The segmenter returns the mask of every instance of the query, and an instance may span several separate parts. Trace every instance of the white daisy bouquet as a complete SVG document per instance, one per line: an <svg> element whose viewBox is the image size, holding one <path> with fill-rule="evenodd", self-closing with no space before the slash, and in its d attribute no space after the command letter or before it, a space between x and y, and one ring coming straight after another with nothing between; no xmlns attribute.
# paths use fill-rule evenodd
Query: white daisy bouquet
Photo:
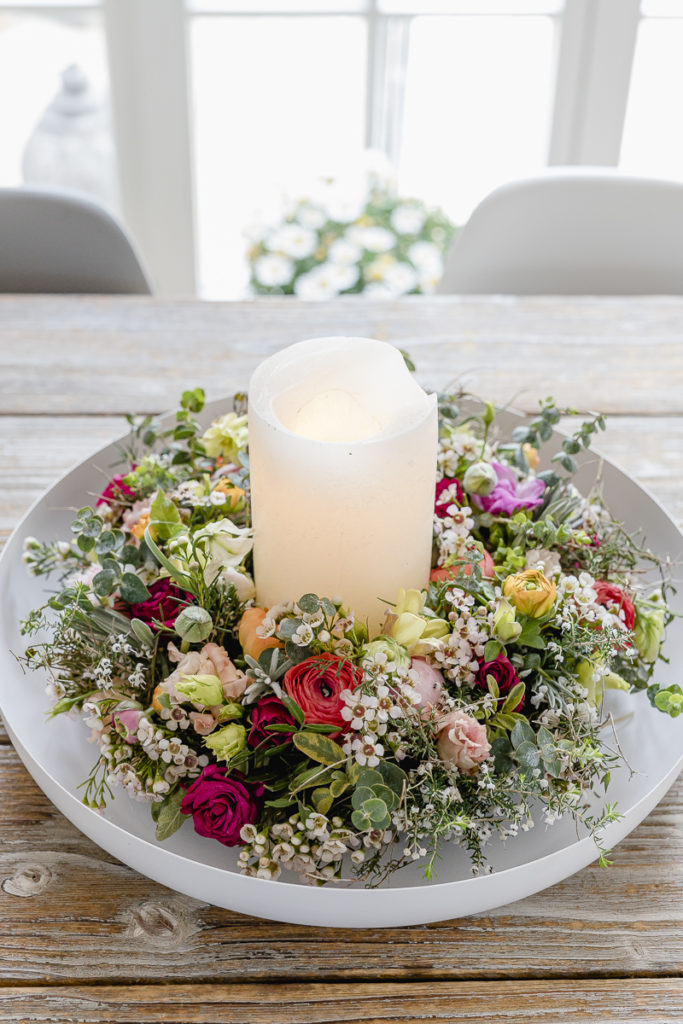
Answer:
<svg viewBox="0 0 683 1024"><path fill-rule="evenodd" d="M256 294L293 294L304 300L326 299L342 294L364 293L376 297L394 297L402 295L433 292L442 274L444 258L455 235L455 227L441 210L429 207L419 199L400 198L390 183L376 175L368 175L365 188L348 191L343 184L330 179L310 197L299 199L292 204L279 224L259 232L248 252L251 291Z"/></svg>
<svg viewBox="0 0 683 1024"><path fill-rule="evenodd" d="M683 710L683 690L657 685L656 672L666 626L671 620L663 571L657 585L640 568L663 566L603 503L599 493L581 494L572 483L576 454L604 424L599 416L581 425L542 473L538 453L561 414L550 401L541 404L537 416L509 436L498 433L493 406L463 416L452 396L439 396L440 434L435 493L431 579L425 589L401 591L375 633L340 598L307 593L269 609L257 605L252 572L247 420L239 405L204 430L197 419L205 398L199 389L184 393L174 426L164 430L148 417L136 423L121 454L123 469L109 481L94 506L78 510L69 541L26 540L26 561L33 574L57 577L58 587L22 625L31 642L23 661L48 674L56 729L63 714L81 715L97 746L96 764L84 785L84 802L101 811L115 787L149 805L160 842L184 825L239 851L239 866L244 873L275 880L287 869L316 884L358 878L373 886L406 863L420 860L429 879L445 842L464 847L477 871L485 867L485 846L493 836L513 837L542 818L549 824L569 814L600 839L600 828L619 814L610 803L592 813L586 796L606 790L620 751L602 707L605 690L647 691L653 706L675 717Z"/></svg>

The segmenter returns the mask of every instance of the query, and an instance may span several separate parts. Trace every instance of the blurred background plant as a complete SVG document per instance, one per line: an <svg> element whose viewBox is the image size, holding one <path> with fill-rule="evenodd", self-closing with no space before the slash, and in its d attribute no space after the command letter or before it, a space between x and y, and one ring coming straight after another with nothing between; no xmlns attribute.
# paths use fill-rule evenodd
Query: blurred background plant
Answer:
<svg viewBox="0 0 683 1024"><path fill-rule="evenodd" d="M292 294L304 300L322 300L342 294L365 293L374 297L386 297L433 292L442 274L444 257L457 229L441 209L427 206L421 199L399 197L389 173L376 167L367 167L359 182L338 177L321 179L309 194L292 202L278 223L249 229L250 292L257 295Z"/></svg>

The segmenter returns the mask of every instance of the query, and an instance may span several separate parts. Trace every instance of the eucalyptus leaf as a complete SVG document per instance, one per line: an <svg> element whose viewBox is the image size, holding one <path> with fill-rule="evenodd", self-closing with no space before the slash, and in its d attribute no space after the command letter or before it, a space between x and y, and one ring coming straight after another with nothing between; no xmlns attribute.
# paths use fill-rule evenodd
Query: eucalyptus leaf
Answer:
<svg viewBox="0 0 683 1024"><path fill-rule="evenodd" d="M138 576L131 572L124 572L119 583L119 593L123 601L129 604L140 604L147 600L150 596L149 590Z"/></svg>

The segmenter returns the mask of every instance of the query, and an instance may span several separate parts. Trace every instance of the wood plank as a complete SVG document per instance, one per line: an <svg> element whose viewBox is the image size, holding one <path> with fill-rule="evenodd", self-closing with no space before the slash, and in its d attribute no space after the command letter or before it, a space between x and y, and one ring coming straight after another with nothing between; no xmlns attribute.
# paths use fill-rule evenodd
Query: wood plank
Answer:
<svg viewBox="0 0 683 1024"><path fill-rule="evenodd" d="M683 327L683 300L678 298L504 297L416 297L394 301L370 301L359 296L320 304L273 298L243 303L203 303L145 298L38 296L0 296L0 413L23 413L38 406L47 413L120 413L131 410L159 411L169 407L186 384L189 369L194 383L204 385L212 398L246 386L251 371L264 356L298 339L334 334L372 336L389 340L413 352L422 381L439 388L455 377L477 394L503 403L519 391L518 405L534 409L537 395L554 394L560 403L611 411L662 414L683 412L683 373L680 356Z"/></svg>
<svg viewBox="0 0 683 1024"><path fill-rule="evenodd" d="M245 984L159 985L21 988L0 988L0 1021L100 1024L114 1020L119 1024L137 1024L141 1019L150 1024L215 1024L220 1021L243 1024L419 1024L427 1020L448 1022L485 1021L489 1024L518 1024L521 1019L539 1024L582 1024L609 1021L614 1024L668 1024L683 1019L683 981L674 977L655 980L622 981L461 983L290 985L266 986Z"/></svg>
<svg viewBox="0 0 683 1024"><path fill-rule="evenodd" d="M84 837L49 803L25 771L12 747L0 747L0 920L0 976L6 982L106 982L210 980L214 982L365 979L514 979L544 977L648 976L683 972L683 778L640 827L614 850L614 867L607 870L593 865L543 893L479 916L422 926L354 931L309 928L260 920L206 905L157 885L119 863Z"/></svg>

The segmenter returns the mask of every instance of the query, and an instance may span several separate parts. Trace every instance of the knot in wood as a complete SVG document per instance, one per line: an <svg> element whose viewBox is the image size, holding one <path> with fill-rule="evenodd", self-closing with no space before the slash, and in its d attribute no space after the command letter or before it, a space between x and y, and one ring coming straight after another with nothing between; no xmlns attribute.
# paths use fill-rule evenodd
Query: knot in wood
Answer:
<svg viewBox="0 0 683 1024"><path fill-rule="evenodd" d="M24 898L29 898L40 894L50 885L54 878L53 872L46 865L36 864L27 864L22 866L11 876L3 880L1 887L6 894Z"/></svg>
<svg viewBox="0 0 683 1024"><path fill-rule="evenodd" d="M132 925L132 935L137 936L146 936L155 946L174 947L183 939L185 930L175 914L169 908L157 903L146 902L131 911Z"/></svg>

